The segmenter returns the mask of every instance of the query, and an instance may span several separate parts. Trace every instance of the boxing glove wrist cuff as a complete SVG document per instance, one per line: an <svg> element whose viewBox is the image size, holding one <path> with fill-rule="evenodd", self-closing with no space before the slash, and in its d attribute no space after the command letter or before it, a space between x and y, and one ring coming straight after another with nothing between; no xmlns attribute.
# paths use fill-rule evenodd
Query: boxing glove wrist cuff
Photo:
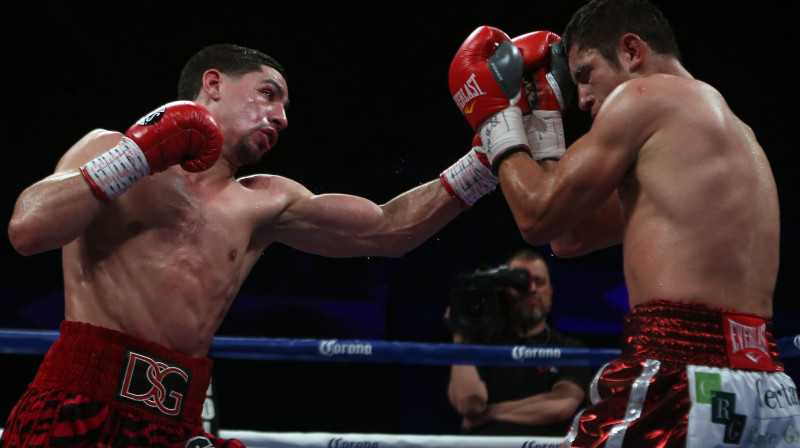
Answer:
<svg viewBox="0 0 800 448"><path fill-rule="evenodd" d="M539 111L537 110L528 115L524 116L523 119L529 145L531 157L538 162L547 159L560 159L564 154L566 149L562 117L560 111Z"/></svg>
<svg viewBox="0 0 800 448"><path fill-rule="evenodd" d="M558 102L560 110L563 113L566 109L569 102L562 92L561 85L555 77L552 72L547 72L545 77ZM566 84L571 84L571 79L568 79L563 82Z"/></svg>
<svg viewBox="0 0 800 448"><path fill-rule="evenodd" d="M448 194L461 202L464 209L471 207L479 199L486 194L494 190L498 183L498 178L493 175L487 166L479 161L475 151L469 151L468 153L441 173L440 180Z"/></svg>
<svg viewBox="0 0 800 448"><path fill-rule="evenodd" d="M483 148L488 158L493 173L497 173L500 161L505 158L507 152L522 150L529 151L529 145L522 117L522 112L519 107L513 106L505 109L497 113L485 121L481 126L479 130L479 134L483 144Z"/></svg>
<svg viewBox="0 0 800 448"><path fill-rule="evenodd" d="M149 164L143 152L133 140L123 136L119 144L81 167L81 172L97 196L104 201L114 200L126 191L142 178L150 173Z"/></svg>

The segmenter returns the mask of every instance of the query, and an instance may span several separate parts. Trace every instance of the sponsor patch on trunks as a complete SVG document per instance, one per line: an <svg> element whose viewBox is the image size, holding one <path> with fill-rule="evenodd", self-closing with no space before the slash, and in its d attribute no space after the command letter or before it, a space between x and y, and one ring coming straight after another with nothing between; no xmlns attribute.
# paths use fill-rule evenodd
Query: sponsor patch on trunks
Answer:
<svg viewBox="0 0 800 448"><path fill-rule="evenodd" d="M754 316L723 315L723 324L727 349L732 368L747 369L774 370L774 364L770 353L765 320Z"/></svg>
<svg viewBox="0 0 800 448"><path fill-rule="evenodd" d="M690 396L692 403L688 421L687 448L702 448L726 445L783 448L800 446L800 409L796 384L783 372L743 371L689 365L687 369Z"/></svg>
<svg viewBox="0 0 800 448"><path fill-rule="evenodd" d="M176 364L167 362L146 353L142 353L126 350L118 388L117 399L169 417L180 419L182 415L185 398L188 393L192 374L191 370Z"/></svg>

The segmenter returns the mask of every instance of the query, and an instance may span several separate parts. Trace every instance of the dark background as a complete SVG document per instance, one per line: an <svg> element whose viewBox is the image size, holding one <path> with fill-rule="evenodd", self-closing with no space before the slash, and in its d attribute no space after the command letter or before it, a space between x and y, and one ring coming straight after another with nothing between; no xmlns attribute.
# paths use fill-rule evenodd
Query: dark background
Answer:
<svg viewBox="0 0 800 448"><path fill-rule="evenodd" d="M208 43L230 42L257 48L277 58L287 68L290 97L289 125L272 153L240 174L267 172L296 179L316 193L335 192L359 195L380 203L433 178L469 149L472 132L451 100L446 75L453 53L476 26L495 25L513 36L544 28L560 32L581 1L538 2L521 0L481 2L451 1L407 2L146 2L113 7L106 3L71 5L12 2L0 16L3 47L4 169L0 221L8 222L16 197L26 186L51 173L60 155L87 131L97 127L122 130L154 107L174 99L177 77L185 59ZM444 342L449 338L441 322L453 276L482 264L496 265L524 244L499 190L481 201L428 241L401 258L324 259L277 244L267 250L245 284L219 335ZM793 62L798 44L794 15L756 1L658 1L672 23L688 69L697 77L719 88L736 114L753 127L775 171L782 207L782 265L775 297L775 332L779 338L798 334L800 314L796 253L798 248L796 127L798 115ZM215 366L222 428L261 430L414 433L457 432L458 418L446 402L447 367L358 364L236 361L219 359ZM575 259L549 258L555 290L551 324L595 347L617 347L621 319L627 308L618 248ZM63 315L63 291L58 251L23 258L3 238L0 242L0 327L55 330ZM0 356L0 416L2 420L34 374L41 357L28 355ZM569 140L586 130L590 121L572 105L565 124Z"/></svg>

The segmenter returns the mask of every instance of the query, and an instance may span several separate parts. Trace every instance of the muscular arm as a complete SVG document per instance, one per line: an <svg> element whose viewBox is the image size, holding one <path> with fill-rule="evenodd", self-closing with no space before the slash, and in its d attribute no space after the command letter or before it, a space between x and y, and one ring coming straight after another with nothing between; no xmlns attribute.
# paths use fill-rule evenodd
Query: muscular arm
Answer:
<svg viewBox="0 0 800 448"><path fill-rule="evenodd" d="M371 256L400 256L422 243L458 215L462 210L460 203L449 196L439 180L434 180L408 191L381 205L360 197L338 194L313 195L304 188L297 186L294 195L273 226L274 239L297 249L316 254L333 257Z"/></svg>
<svg viewBox="0 0 800 448"><path fill-rule="evenodd" d="M560 237L550 242L551 249L555 255L564 258L582 256L597 250L613 246L621 243L624 229L620 202L615 192L594 212L579 222Z"/></svg>
<svg viewBox="0 0 800 448"><path fill-rule="evenodd" d="M621 205L615 191L599 208L554 240L550 241L551 249L556 256L567 258L581 256L603 248L609 247L621 243L623 230L623 225ZM554 160L545 160L540 163L540 167L547 172L552 171L558 162Z"/></svg>
<svg viewBox="0 0 800 448"><path fill-rule="evenodd" d="M542 244L563 238L572 228L577 230L572 236L581 234L576 226L589 217L610 199L623 176L632 166L640 149L653 131L656 112L646 110L656 101L635 97L636 86L629 86L616 93L614 100L610 96L602 111L596 118L590 131L571 145L562 159L550 169L544 169L526 155L519 153L508 157L499 168L500 185L518 226L525 240L532 244ZM620 227L616 226L617 235L594 235L595 243L587 242L586 247L598 246L602 242L616 241L621 234ZM605 209L590 219L619 218ZM579 252L574 240L571 244L573 253Z"/></svg>
<svg viewBox="0 0 800 448"><path fill-rule="evenodd" d="M89 133L71 148L60 160L53 174L37 182L24 190L17 200L8 228L9 238L15 249L23 255L30 255L62 247L82 234L99 212L102 204L92 192L88 184L79 171L80 165L91 158L119 142L120 133L97 130Z"/></svg>

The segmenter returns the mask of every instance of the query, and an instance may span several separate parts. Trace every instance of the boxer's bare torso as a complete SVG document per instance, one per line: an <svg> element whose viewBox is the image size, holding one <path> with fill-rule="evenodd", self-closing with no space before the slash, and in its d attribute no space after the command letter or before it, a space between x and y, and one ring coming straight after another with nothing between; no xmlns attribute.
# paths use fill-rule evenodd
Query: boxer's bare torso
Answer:
<svg viewBox="0 0 800 448"><path fill-rule="evenodd" d="M67 319L88 322L141 337L190 355L205 355L216 331L248 273L270 242L268 231L256 232L256 226L279 214L285 202L281 200L280 183L266 181L255 191L231 179L214 179L182 172L180 168L173 168L162 174L145 179L114 203L109 204L82 236L64 247L63 256ZM260 193L275 200L259 202L258 216L249 201Z"/></svg>
<svg viewBox="0 0 800 448"><path fill-rule="evenodd" d="M9 227L9 236L17 251L26 255L62 248L66 301L66 319L85 322L122 331L192 356L205 356L221 322L252 267L270 244L277 241L299 250L328 257L400 256L422 243L462 211L461 204L449 195L438 178L416 187L379 206L366 198L340 194L315 195L299 183L279 176L259 175L236 179L237 167L255 162L275 144L278 132L286 126L285 108L288 103L288 89L282 76L275 69L266 66L235 78L210 69L203 74L204 86L196 101L218 119L224 139L222 154L213 166L199 173L188 173L177 165L142 179L113 201L101 202L79 171L82 165L119 144L122 134L103 130L92 130L63 155L53 174L30 186L19 197Z"/></svg>
<svg viewBox="0 0 800 448"><path fill-rule="evenodd" d="M772 313L772 299L777 275L780 225L777 192L768 161L751 130L734 115L718 92L706 84L689 78L655 76L637 81L620 94L638 95L639 89L654 90L654 101L662 102L662 121L637 153L635 165L623 178L618 188L625 225L623 240L625 275L632 307L655 298L683 302L702 302L708 305L737 310L769 317ZM633 117L630 126L642 125Z"/></svg>
<svg viewBox="0 0 800 448"><path fill-rule="evenodd" d="M113 203L106 204L83 234L62 248L66 296L66 318L120 330L193 356L206 355L215 334L244 280L267 247L277 241L308 252L331 257L347 257L365 255L398 256L421 243L461 211L460 205L447 194L437 180L426 183L380 206L364 198L337 194L315 195L298 183L280 176L257 175L234 180L224 160L207 171L200 173L187 173L177 166L155 176L146 177ZM99 140L90 135L79 144L109 146L100 140L120 135L105 133ZM85 182L80 175L74 175L74 182Z"/></svg>

